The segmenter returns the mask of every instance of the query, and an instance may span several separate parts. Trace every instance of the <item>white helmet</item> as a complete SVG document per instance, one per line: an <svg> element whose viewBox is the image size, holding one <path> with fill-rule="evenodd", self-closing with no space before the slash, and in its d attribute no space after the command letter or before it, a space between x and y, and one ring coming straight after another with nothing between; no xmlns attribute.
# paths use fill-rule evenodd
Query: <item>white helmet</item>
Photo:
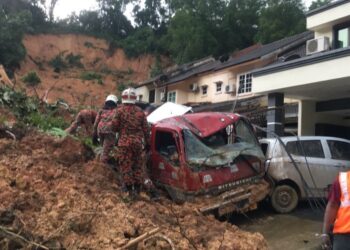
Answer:
<svg viewBox="0 0 350 250"><path fill-rule="evenodd" d="M118 100L117 96L113 95L108 95L105 101L105 102L109 101L113 101L116 105L118 101Z"/></svg>
<svg viewBox="0 0 350 250"><path fill-rule="evenodd" d="M136 94L136 90L133 88L127 88L129 89L125 89L122 93L122 103L136 104L135 103L137 98Z"/></svg>

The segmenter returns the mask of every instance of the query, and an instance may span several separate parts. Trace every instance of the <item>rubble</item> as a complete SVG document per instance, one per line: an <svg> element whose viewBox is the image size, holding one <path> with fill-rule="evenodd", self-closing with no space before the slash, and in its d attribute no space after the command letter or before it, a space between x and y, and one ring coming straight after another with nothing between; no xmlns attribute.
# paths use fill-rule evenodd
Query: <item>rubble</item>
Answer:
<svg viewBox="0 0 350 250"><path fill-rule="evenodd" d="M31 132L18 141L7 138L0 138L0 249L120 249L131 241L158 228L157 232L145 240L139 241L129 249L174 249L267 249L267 243L260 233L248 233L227 222L220 222L212 215L205 216L192 207L190 203L179 205L164 197L158 202L152 202L144 193L137 201L130 201L122 198L115 171L94 160L92 151L78 141L70 137L62 139L57 139L38 132Z"/></svg>

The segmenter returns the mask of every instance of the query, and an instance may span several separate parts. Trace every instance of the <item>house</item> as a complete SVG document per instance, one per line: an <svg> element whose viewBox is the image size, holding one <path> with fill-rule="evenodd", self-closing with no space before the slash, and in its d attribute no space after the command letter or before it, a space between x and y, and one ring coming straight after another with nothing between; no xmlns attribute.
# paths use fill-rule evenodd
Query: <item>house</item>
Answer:
<svg viewBox="0 0 350 250"><path fill-rule="evenodd" d="M320 135L350 138L350 24L350 0L340 0L309 12L307 16L307 30L314 32L314 39L307 41L306 55L297 59L268 66L257 70L253 72L252 92L257 95L267 95L269 109L267 119L267 129L283 136L284 119L282 110L287 98L297 99L299 104L298 115L298 135Z"/></svg>
<svg viewBox="0 0 350 250"><path fill-rule="evenodd" d="M157 104L167 101L192 106L195 112L206 111L233 111L246 113L251 111L258 115L258 119L265 124L266 120L265 113L258 109L267 106L267 100L266 96L252 93L252 71L275 63L280 60L287 61L295 58L304 56L305 52L306 41L313 38L313 32L306 32L290 37L265 45L258 44L239 51L228 57L222 57L217 60L211 57L206 58L168 69L161 75L157 76L142 83L137 88L139 100ZM293 112L296 120L296 112L294 107Z"/></svg>

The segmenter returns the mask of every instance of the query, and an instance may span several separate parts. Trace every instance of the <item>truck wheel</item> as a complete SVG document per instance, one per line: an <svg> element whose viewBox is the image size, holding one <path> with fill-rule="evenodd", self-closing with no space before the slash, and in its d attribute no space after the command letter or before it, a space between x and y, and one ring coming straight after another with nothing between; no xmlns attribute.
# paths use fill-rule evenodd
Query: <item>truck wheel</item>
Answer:
<svg viewBox="0 0 350 250"><path fill-rule="evenodd" d="M275 211L279 213L288 213L294 210L298 204L299 198L296 190L292 187L288 185L278 185L280 186L276 186L271 196L271 204Z"/></svg>

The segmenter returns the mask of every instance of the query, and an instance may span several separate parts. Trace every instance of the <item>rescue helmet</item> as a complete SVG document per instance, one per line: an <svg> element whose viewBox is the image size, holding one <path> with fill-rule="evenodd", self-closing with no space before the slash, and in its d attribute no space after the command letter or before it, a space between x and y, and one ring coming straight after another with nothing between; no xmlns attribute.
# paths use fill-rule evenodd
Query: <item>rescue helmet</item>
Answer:
<svg viewBox="0 0 350 250"><path fill-rule="evenodd" d="M105 101L106 102L111 101L115 103L116 105L118 101L118 100L117 96L110 94L112 95L108 95Z"/></svg>
<svg viewBox="0 0 350 250"><path fill-rule="evenodd" d="M127 88L129 89L125 89L122 93L122 103L131 104L135 104L137 98L136 94L136 90L133 88Z"/></svg>

